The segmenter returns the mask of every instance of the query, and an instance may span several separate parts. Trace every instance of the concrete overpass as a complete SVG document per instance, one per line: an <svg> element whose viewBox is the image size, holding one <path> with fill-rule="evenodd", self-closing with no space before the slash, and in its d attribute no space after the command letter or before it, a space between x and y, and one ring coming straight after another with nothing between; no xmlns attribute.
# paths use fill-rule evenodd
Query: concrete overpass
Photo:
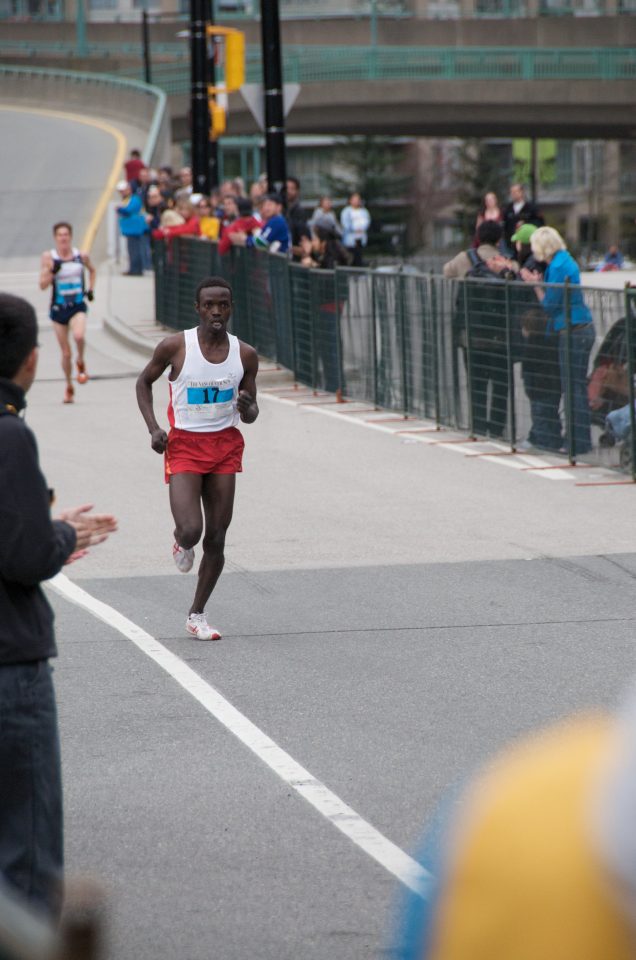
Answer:
<svg viewBox="0 0 636 960"><path fill-rule="evenodd" d="M561 18L430 20L413 17L379 20L377 47L369 47L369 23L363 19L283 21L282 30L286 81L299 81L302 90L286 125L289 133L328 134L366 133L427 136L543 136L548 137L630 139L636 136L636 16L565 17ZM92 56L59 62L74 37L72 24L46 24L46 37L57 45L58 54L37 55L38 24L6 24L0 42L14 45L4 59L20 60L18 45L30 36L30 64L52 65L121 73L141 79L141 59L131 60L132 24L89 24L87 38ZM156 51L152 80L168 94L175 141L188 139L188 50L175 39L177 24L154 25L152 36ZM230 97L229 135L257 134L257 127L240 94ZM242 22L251 56L248 61L248 81L260 81L259 22Z"/></svg>

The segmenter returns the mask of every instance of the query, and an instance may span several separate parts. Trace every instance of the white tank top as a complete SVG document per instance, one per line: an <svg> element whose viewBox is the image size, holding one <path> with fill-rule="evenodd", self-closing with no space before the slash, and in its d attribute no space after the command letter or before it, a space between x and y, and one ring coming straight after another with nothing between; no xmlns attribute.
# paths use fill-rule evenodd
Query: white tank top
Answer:
<svg viewBox="0 0 636 960"><path fill-rule="evenodd" d="M82 263L80 251L76 248L72 248L72 260L62 260L55 249L50 250L53 261L61 263L61 267L53 279L53 288L52 303L64 306L70 306L82 302L84 298L84 267Z"/></svg>
<svg viewBox="0 0 636 960"><path fill-rule="evenodd" d="M215 432L237 425L240 419L236 405L239 387L244 375L244 371L240 356L238 337L228 334L229 346L228 356L221 364L210 363L203 355L199 344L197 327L184 331L185 347L185 356L182 369L175 381L169 381L170 395L168 418L172 427L194 432Z"/></svg>

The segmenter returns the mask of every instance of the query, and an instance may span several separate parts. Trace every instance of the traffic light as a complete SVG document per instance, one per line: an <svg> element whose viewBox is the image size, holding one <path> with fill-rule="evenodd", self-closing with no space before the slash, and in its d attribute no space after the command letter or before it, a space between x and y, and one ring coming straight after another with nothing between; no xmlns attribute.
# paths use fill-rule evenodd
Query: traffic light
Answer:
<svg viewBox="0 0 636 960"><path fill-rule="evenodd" d="M245 37L243 33L232 28L221 27L208 24L206 28L207 37L214 40L218 37L223 38L222 50L215 50L215 65L222 67L224 76L224 84L220 85L216 83L208 85L208 99L211 124L210 129L210 139L214 141L226 131L226 109L217 102L216 95L220 93L227 94L239 90L245 81ZM217 51L221 55L217 61Z"/></svg>
<svg viewBox="0 0 636 960"><path fill-rule="evenodd" d="M224 37L222 60L220 65L224 68L225 86L210 85L207 92L211 95L221 92L231 93L239 90L245 81L245 37L243 33L232 28L210 25L206 26L207 37Z"/></svg>
<svg viewBox="0 0 636 960"><path fill-rule="evenodd" d="M226 131L226 112L224 108L216 102L215 98L210 98L209 103L210 118L211 122L210 131L210 140L215 141Z"/></svg>

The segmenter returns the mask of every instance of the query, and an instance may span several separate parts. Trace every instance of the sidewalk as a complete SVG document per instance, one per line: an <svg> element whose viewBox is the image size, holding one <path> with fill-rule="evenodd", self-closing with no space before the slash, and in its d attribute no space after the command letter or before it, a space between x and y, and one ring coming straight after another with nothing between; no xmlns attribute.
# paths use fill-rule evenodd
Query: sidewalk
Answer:
<svg viewBox="0 0 636 960"><path fill-rule="evenodd" d="M131 277L123 275L123 268L113 261L107 261L99 267L99 288L106 293L103 302L103 321L104 329L126 347L145 357L150 358L158 342L174 331L155 323L154 286L154 275L150 272L141 277Z"/></svg>

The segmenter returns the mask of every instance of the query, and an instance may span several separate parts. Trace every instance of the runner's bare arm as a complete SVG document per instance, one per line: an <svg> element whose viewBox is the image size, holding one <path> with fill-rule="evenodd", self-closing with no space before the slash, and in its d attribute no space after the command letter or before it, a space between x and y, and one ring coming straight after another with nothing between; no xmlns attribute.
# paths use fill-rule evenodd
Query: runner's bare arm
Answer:
<svg viewBox="0 0 636 960"><path fill-rule="evenodd" d="M47 251L42 254L41 260L39 280L39 286L41 290L46 289L53 281L53 272L52 274L53 260L51 254Z"/></svg>
<svg viewBox="0 0 636 960"><path fill-rule="evenodd" d="M88 253L81 254L82 260L84 265L88 271L89 277L89 291L94 292L95 287L96 275L96 269L91 261Z"/></svg>
<svg viewBox="0 0 636 960"><path fill-rule="evenodd" d="M175 334L164 339L156 347L152 358L140 375L136 384L136 393L138 405L151 437L151 448L159 453L163 453L167 444L167 434L159 425L155 416L153 405L152 385L164 372L169 365L175 366L178 361L180 348L183 344L183 334Z"/></svg>
<svg viewBox="0 0 636 960"><path fill-rule="evenodd" d="M257 389L256 384L256 378L258 370L258 357L254 348L240 341L240 355L244 370L244 375L240 385L237 401L237 407L241 421L248 424L254 422L258 416L259 410L256 400Z"/></svg>

